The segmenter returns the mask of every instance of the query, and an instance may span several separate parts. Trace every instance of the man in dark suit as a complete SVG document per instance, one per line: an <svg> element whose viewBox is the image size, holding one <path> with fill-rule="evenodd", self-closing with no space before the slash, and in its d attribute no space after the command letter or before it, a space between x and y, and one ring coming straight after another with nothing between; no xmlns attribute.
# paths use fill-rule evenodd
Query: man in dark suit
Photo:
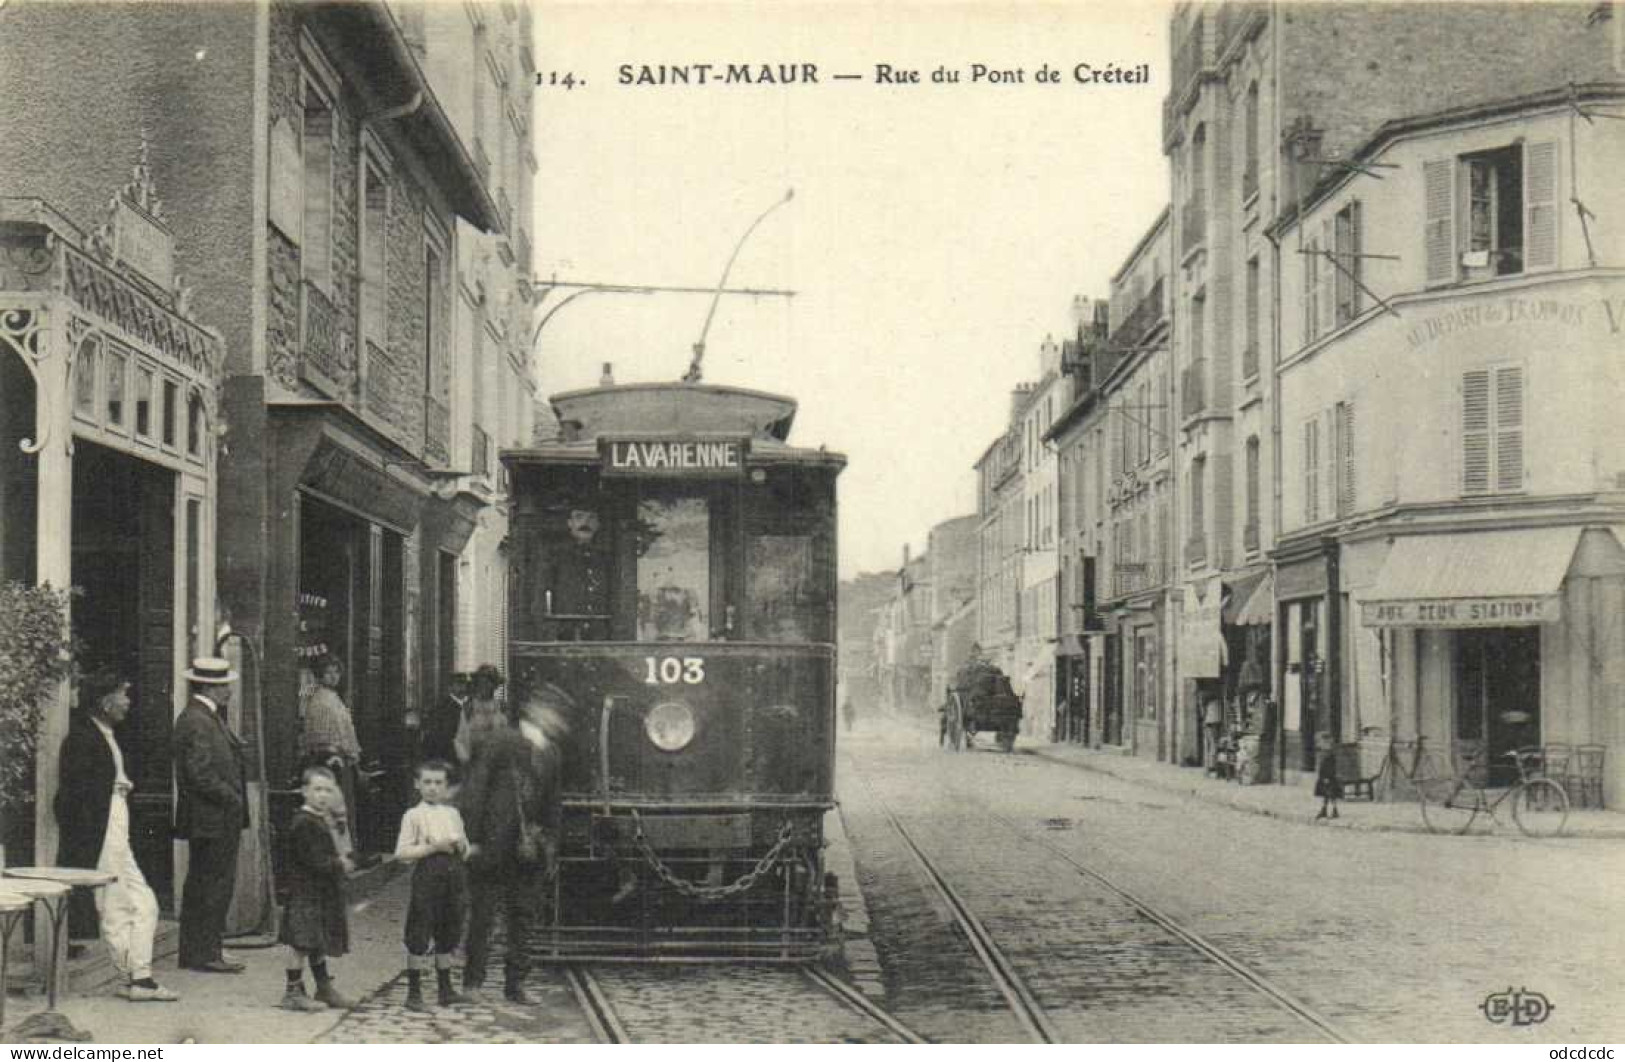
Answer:
<svg viewBox="0 0 1625 1062"><path fill-rule="evenodd" d="M243 740L230 729L226 716L236 675L224 658L199 657L185 674L190 684L190 700L174 724L173 747L178 795L176 832L189 843L189 863L183 890L178 965L201 972L240 973L244 966L225 957L222 941L229 905L234 891L241 831L249 825L246 794Z"/></svg>
<svg viewBox="0 0 1625 1062"><path fill-rule="evenodd" d="M450 677L446 695L429 718L423 732L423 759L440 759L450 763L456 763L455 738L470 710L471 674L459 670Z"/></svg>

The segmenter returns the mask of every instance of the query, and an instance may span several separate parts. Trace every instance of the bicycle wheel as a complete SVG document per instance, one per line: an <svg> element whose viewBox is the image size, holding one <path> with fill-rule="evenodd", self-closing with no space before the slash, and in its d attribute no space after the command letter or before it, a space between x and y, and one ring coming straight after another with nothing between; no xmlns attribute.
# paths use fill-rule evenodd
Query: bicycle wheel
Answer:
<svg viewBox="0 0 1625 1062"><path fill-rule="evenodd" d="M1414 780L1424 824L1431 833L1465 834L1476 817L1480 806L1479 792L1464 785L1461 780L1453 778L1419 778Z"/></svg>
<svg viewBox="0 0 1625 1062"><path fill-rule="evenodd" d="M1562 786L1550 779L1536 778L1520 785L1510 795L1513 819L1525 835L1535 837L1549 837L1558 835L1563 831L1569 812L1568 798Z"/></svg>

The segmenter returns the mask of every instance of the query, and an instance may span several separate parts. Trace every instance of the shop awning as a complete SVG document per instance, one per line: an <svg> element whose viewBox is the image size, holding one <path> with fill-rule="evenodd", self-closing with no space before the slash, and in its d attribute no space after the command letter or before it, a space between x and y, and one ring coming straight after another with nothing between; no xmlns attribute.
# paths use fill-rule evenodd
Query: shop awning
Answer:
<svg viewBox="0 0 1625 1062"><path fill-rule="evenodd" d="M1238 578L1226 584L1226 600L1221 615L1224 624L1229 626L1270 625L1273 613L1273 580L1270 570L1265 569Z"/></svg>
<svg viewBox="0 0 1625 1062"><path fill-rule="evenodd" d="M1516 626L1555 622L1561 618L1561 589L1582 531L1579 526L1427 535L1396 539L1374 584L1362 603L1363 624L1374 627L1445 627Z"/></svg>

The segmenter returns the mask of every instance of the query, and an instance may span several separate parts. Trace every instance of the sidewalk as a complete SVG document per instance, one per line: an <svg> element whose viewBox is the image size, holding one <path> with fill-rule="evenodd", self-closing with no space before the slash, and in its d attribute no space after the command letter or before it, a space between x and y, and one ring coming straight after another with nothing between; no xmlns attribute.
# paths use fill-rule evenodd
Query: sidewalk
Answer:
<svg viewBox="0 0 1625 1062"><path fill-rule="evenodd" d="M227 941L227 951L248 969L237 975L205 974L175 968L173 923L162 923L153 976L182 997L179 1002L132 1003L114 994L115 982L90 990L75 987L59 999L59 1010L79 1029L89 1033L96 1043L308 1043L325 1033L345 1015L343 1010L301 1015L276 1008L284 986L284 949L279 946L247 947ZM410 879L402 865L387 863L360 875L349 884L351 954L330 961L336 987L346 995L359 999L400 974L404 962L399 933ZM26 1017L45 1008L44 995L36 990L27 996L8 998L0 1043L10 1043L11 1030ZM13 942L13 963L22 949L19 932ZM98 941L91 952L103 950Z"/></svg>
<svg viewBox="0 0 1625 1062"><path fill-rule="evenodd" d="M1030 745L1018 741L1017 753L1026 752L1043 759L1111 776L1118 779L1253 814L1323 827L1370 831L1427 833L1414 800L1341 801L1339 819L1315 820L1321 801L1312 795L1313 777L1306 774L1299 783L1247 785L1215 778L1196 768L1187 768L1070 744ZM1565 830L1565 837L1608 839L1625 838L1625 814L1613 810L1575 809L1570 813ZM1510 819L1510 804L1497 810L1502 836L1519 836ZM1475 821L1473 833L1480 833L1486 828Z"/></svg>

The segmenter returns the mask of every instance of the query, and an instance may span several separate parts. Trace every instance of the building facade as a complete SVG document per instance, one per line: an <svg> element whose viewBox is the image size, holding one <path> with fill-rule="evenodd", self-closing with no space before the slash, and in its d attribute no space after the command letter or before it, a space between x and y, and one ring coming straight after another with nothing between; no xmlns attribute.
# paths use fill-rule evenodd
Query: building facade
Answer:
<svg viewBox="0 0 1625 1062"><path fill-rule="evenodd" d="M214 487L202 490L197 533L215 552L177 559L208 599L188 613L186 652L222 650L241 674L236 725L248 743L254 827L243 849L234 922L252 926L265 919L271 894L264 874L267 790L286 787L299 757L300 703L318 657L332 654L345 665L341 694L352 711L366 759L387 772L356 818L362 848L387 849L406 798L418 724L458 655L455 625L458 565L481 517L500 501L493 472L488 491L470 477L459 439L473 450L486 416L457 391L492 354L477 349L455 322L469 282L459 273L461 242L475 230L502 232L505 212L492 178L442 104L428 70L454 70L458 39L423 29L430 10L367 2L315 5L272 3L199 8L156 5L20 5L7 10L3 49L43 40L61 44L46 65L19 53L0 63L7 106L0 125L19 150L3 181L8 191L47 198L74 226L90 227L143 150L151 181L167 198L175 270L190 286L190 315L220 330ZM126 361L134 401L184 383L166 367ZM530 331L519 284L498 313L518 350ZM487 26L500 22L518 48L520 11L474 4ZM505 107L528 107L529 92L513 81ZM504 435L518 435L523 410L501 415ZM498 377L490 389L521 397L526 393ZM529 272L512 247L512 277ZM464 71L486 61L464 54Z"/></svg>
<svg viewBox="0 0 1625 1062"><path fill-rule="evenodd" d="M928 686L928 705L934 708L945 700L945 691L954 673L966 659L977 636L976 609L979 536L978 532L979 518L975 513L942 521L930 530L926 557L931 567L930 610L931 675Z"/></svg>
<svg viewBox="0 0 1625 1062"><path fill-rule="evenodd" d="M1625 214L1625 194L1603 177L1625 162L1625 146L1610 122L1586 120L1586 113L1625 114L1625 85L1615 83L1530 94L1391 121L1352 153L1365 167L1330 177L1278 231L1283 245L1304 249L1283 267L1281 394L1283 414L1282 528L1276 578L1286 642L1279 668L1288 766L1308 764L1316 730L1359 748L1369 774L1381 760L1389 737L1450 747L1460 760L1483 748L1495 764L1516 747L1597 747L1606 751L1605 800L1622 795L1625 725L1617 695L1625 664L1625 556L1619 537L1625 513L1625 430L1616 414L1625 386L1617 353L1625 300L1617 266L1625 252L1620 228L1600 219Z"/></svg>
<svg viewBox="0 0 1625 1062"><path fill-rule="evenodd" d="M1025 532L1018 559L1018 626L1012 682L1024 699L1022 734L1045 742L1054 739L1057 719L1055 669L1056 649L1059 638L1059 464L1053 444L1046 437L1057 416L1070 403L1072 378L1061 371L1061 345L1048 336L1039 347L1039 375L1016 425L1021 440L1023 525Z"/></svg>
<svg viewBox="0 0 1625 1062"><path fill-rule="evenodd" d="M975 465L978 484L977 614L978 644L984 657L1009 675L1015 674L1019 628L1020 574L1026 535L1023 484L1023 443L1019 432L1010 428L990 444ZM1012 395L1011 424L1018 423L1030 397L1030 387L1019 387Z"/></svg>

